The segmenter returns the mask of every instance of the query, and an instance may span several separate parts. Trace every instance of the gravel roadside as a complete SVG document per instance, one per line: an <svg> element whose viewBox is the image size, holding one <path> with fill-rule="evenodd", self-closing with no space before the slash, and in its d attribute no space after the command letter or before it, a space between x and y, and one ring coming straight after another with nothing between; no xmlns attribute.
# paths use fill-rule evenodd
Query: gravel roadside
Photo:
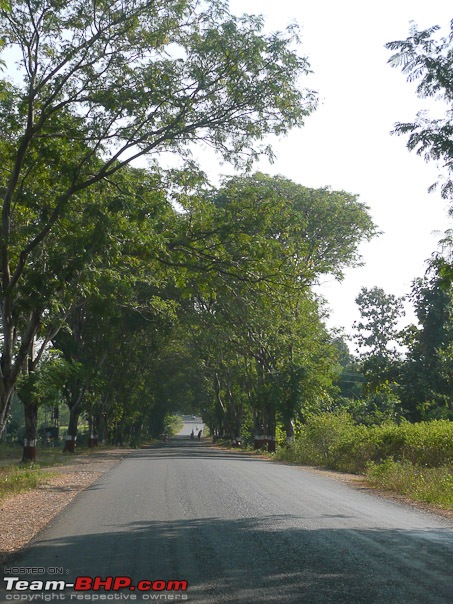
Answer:
<svg viewBox="0 0 453 604"><path fill-rule="evenodd" d="M46 526L59 512L70 503L79 492L85 489L101 476L117 465L130 450L124 449L108 449L85 454L77 455L69 465L49 467L44 470L53 473L48 481L35 489L27 491L3 500L0 506L0 565L10 560L28 544L36 534Z"/></svg>

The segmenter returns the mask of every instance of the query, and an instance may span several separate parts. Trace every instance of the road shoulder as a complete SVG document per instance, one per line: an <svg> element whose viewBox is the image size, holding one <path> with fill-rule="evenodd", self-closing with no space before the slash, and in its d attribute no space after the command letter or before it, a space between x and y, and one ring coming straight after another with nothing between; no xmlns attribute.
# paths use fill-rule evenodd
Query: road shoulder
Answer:
<svg viewBox="0 0 453 604"><path fill-rule="evenodd" d="M242 454L251 456L265 460L269 462L298 467L306 471L314 473L346 483L354 489L366 491L378 497L393 501L402 505L406 505L422 512L436 515L451 521L453 521L453 510L446 509L439 506L418 501L397 493L393 491L389 491L377 488L367 481L365 476L326 469L321 467L303 465L295 462L290 462L279 460L268 454L260 452L242 450L238 448L230 448L222 445L212 444L213 448L220 449L238 454Z"/></svg>
<svg viewBox="0 0 453 604"><path fill-rule="evenodd" d="M124 449L106 449L87 454L76 455L70 464L44 469L52 473L51 477L37 488L4 499L0 505L0 565L10 561L44 528L74 499L76 495L87 488L99 478L118 464L130 450Z"/></svg>

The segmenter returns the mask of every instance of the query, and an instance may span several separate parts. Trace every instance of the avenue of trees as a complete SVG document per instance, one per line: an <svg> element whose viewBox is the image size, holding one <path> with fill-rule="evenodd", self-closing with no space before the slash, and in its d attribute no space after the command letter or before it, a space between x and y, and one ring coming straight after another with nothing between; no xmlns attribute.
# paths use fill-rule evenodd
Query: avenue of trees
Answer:
<svg viewBox="0 0 453 604"><path fill-rule="evenodd" d="M294 51L298 33L293 27L282 33L264 35L261 17L232 17L223 1L212 0L206 4L191 0L176 2L137 0L128 3L79 0L63 4L50 0L28 2L14 1L0 7L3 54L3 76L0 84L2 225L0 246L2 355L0 366L0 432L3 430L20 376L26 371L32 380L43 355L62 329L72 333L72 350L62 351L63 358L83 370L85 320L90 296L103 292L102 282L111 287L110 298L120 297L148 321L147 312L160 317L171 303L161 296L162 286L172 287L163 267L174 263L209 272L215 268L218 258L207 259L201 242L210 237L201 224L194 241L184 241L184 225L173 215L169 233L160 221L161 207L171 203L171 191L159 179L155 156L161 152L175 153L187 161L191 146L202 141L237 166L247 166L259 153L272 153L262 142L269 133L284 134L289 128L300 125L316 104L314 92L301 88L297 82L310 70L306 59ZM92 377L73 376L66 396L75 417ZM134 161L145 155L151 167L144 173L130 167ZM106 360L91 359L89 373ZM181 195L190 177L181 175ZM144 270L159 256L159 268ZM115 339L108 322L101 328ZM127 300L128 293L140 300Z"/></svg>
<svg viewBox="0 0 453 604"><path fill-rule="evenodd" d="M346 407L363 423L399 418L449 417L452 402L451 265L446 256L433 261L429 275L415 284L411 295L420 324L399 334L396 324L401 302L379 290L362 291L358 299L364 321L357 327L361 358L352 358L342 337L325 328L323 302L314 294L314 286L325 276L341 279L345 268L359 264L358 245L377 233L366 206L348 192L308 188L284 178L246 171L214 187L191 159L191 149L202 142L238 168L248 169L260 154L273 155L265 140L300 125L316 107L316 93L300 85L311 69L306 58L297 54L297 29L267 35L260 17L233 17L221 0L167 2L163 0L97 1L14 0L0 4L2 63L0 81L0 187L2 203L0 247L0 436L15 404L23 407L25 428L23 460L35 459L39 409L46 407L55 418L62 407L69 409L65 451L74 452L81 417L89 424L90 442L135 443L164 431L166 415L175 411L200 412L214 436L245 440L274 451L277 438L293 439L298 424L311 414ZM180 168L165 170L158 164L160 153L176 154ZM392 343L403 338L409 352L403 360Z"/></svg>

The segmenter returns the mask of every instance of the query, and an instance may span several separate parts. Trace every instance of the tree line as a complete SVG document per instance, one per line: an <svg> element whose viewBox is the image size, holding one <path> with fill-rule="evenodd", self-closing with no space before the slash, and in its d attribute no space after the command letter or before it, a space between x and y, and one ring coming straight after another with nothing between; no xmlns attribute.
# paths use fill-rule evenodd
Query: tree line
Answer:
<svg viewBox="0 0 453 604"><path fill-rule="evenodd" d="M257 446L273 450L279 429L292 439L295 423L308 414L331 407L338 398L342 353L336 337L325 328L323 304L312 288L324 274L341 279L345 268L359 263L358 244L377 233L366 206L348 192L306 188L285 178L245 172L214 187L191 159L192 149L202 142L239 169L249 169L259 154L273 155L266 138L300 126L316 107L316 93L299 85L311 70L307 58L298 54L298 31L293 25L283 32L265 34L262 17L231 15L223 2L133 0L129 3L77 0L62 5L54 0L11 1L0 4L3 57L0 97L2 222L0 242L1 301L0 434L5 428L15 396L23 406L25 421L24 460L35 459L38 408L66 404L70 415L64 450L74 452L80 416L88 418L91 441L129 442L162 432L166 415L174 409L199 409L215 435L237 440L246 429ZM180 167L163 170L158 158L164 153L177 155Z"/></svg>
<svg viewBox="0 0 453 604"><path fill-rule="evenodd" d="M452 326L453 276L452 265L452 232L448 229L439 243L439 249L428 259L426 273L412 282L411 292L400 298L386 293L380 288L362 289L356 300L362 319L355 324L359 363L344 356L344 365L352 372L361 373L365 387L361 386L366 402L359 414L385 418L405 418L415 422L436 419L453 419ZM396 123L394 134L407 136L407 148L414 151L428 162L434 161L442 167L443 175L429 189L440 187L442 198L452 200L453 144L453 124L451 106L453 99L453 19L448 36L439 36L439 25L421 31L412 23L409 37L404 40L389 42L385 47L394 52L389 61L393 67L401 68L409 82L417 82L416 92L422 98L434 97L444 108L444 117L439 112L434 118L424 111L419 112L413 121ZM404 314L404 302L411 304L418 323L401 329L398 324Z"/></svg>

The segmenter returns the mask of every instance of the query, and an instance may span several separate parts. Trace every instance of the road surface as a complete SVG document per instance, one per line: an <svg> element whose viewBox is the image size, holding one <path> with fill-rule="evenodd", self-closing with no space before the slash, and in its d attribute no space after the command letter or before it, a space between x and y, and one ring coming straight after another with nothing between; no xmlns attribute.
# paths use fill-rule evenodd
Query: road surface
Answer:
<svg viewBox="0 0 453 604"><path fill-rule="evenodd" d="M256 604L279 603L310 604L453 604L453 524L439 517L375 496L368 491L355 489L340 481L293 466L289 466L235 453L212 449L205 441L191 440L188 436L197 423L187 422L182 435L150 449L137 450L77 498L33 543L13 565L31 574L11 574L11 568L4 569L10 585L29 585L34 580L36 590L16 589L1 597L4 602L33 595L34 601L51 601L44 582L63 578L72 584L78 576L130 577L132 587L115 592L72 591L52 592L53 600L76 601L76 596L87 601L101 601L100 594L113 601L149 601L159 595L159 601L184 601L203 604ZM171 580L188 581L188 589L185 593L155 591ZM138 591L138 582L144 588L153 587L154 591ZM29 584L13 582L12 575Z"/></svg>

